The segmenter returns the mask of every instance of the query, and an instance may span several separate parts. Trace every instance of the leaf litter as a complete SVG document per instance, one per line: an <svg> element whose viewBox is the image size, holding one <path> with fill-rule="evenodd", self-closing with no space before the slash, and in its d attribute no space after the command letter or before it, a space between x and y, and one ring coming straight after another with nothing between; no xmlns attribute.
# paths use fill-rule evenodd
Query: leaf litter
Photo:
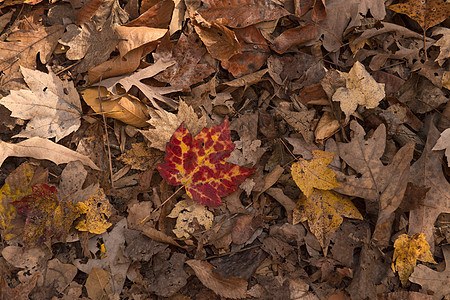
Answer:
<svg viewBox="0 0 450 300"><path fill-rule="evenodd" d="M0 3L0 151L0 235L0 298L63 299L116 299L127 298L240 299L440 299L448 296L449 230L449 111L448 30L449 4L442 0L424 1L217 1L132 1L112 0L68 3L13 0Z"/></svg>

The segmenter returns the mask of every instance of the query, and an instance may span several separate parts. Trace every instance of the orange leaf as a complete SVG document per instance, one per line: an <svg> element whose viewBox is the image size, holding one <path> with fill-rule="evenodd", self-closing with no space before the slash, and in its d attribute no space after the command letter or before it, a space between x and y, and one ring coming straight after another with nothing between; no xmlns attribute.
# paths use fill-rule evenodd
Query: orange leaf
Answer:
<svg viewBox="0 0 450 300"><path fill-rule="evenodd" d="M184 126L183 124L175 131L166 147L165 163L158 165L158 169L162 177L171 185L184 185L187 193L193 200L205 205L213 207L221 205L221 197L225 196L235 191L240 184L255 170L246 168L226 162L235 146L231 141L229 126L229 121L225 120L222 124L209 128L205 128L194 138Z"/></svg>

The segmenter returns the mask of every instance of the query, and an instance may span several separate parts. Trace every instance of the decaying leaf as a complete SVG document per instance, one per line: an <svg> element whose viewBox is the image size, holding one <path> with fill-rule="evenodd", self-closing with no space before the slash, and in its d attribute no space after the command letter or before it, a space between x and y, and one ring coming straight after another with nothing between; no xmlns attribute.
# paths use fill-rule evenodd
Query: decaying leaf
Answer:
<svg viewBox="0 0 450 300"><path fill-rule="evenodd" d="M97 113L103 114L107 117L115 118L127 124L138 127L142 127L149 126L147 122L149 118L148 112L148 107L137 98L128 94L115 96L110 93L103 87L92 87L86 89L81 93L85 102Z"/></svg>
<svg viewBox="0 0 450 300"><path fill-rule="evenodd" d="M162 177L171 185L184 185L188 196L195 201L205 205L213 207L221 205L221 198L236 190L237 187L255 170L228 163L226 161L235 147L231 140L228 118L222 124L209 128L205 128L198 134L194 138L189 131L185 128L183 124L175 131L166 148L165 163L158 165L158 169Z"/></svg>
<svg viewBox="0 0 450 300"><path fill-rule="evenodd" d="M0 167L6 159L11 156L20 157L32 157L38 159L46 159L58 164L66 163L73 161L80 160L83 164L88 166L95 170L100 170L87 156L80 154L61 145L55 143L49 140L37 137L33 137L24 141L14 144L7 143L0 140Z"/></svg>
<svg viewBox="0 0 450 300"><path fill-rule="evenodd" d="M365 133L362 127L356 121L352 121L349 126L353 130L354 135L350 143L338 143L339 153L340 157L352 168L358 172L362 176L346 176L340 172L336 172L336 177L341 185L333 190L343 194L360 197L378 203L379 209L377 228L382 229L384 225L391 217L400 204L407 186L409 175L409 164L412 158L415 143L411 142L402 147L395 155L390 165L384 166L380 159L384 152L386 140L386 130L384 124L380 125L369 139L365 140L364 137ZM388 243L390 236L384 236L380 237L376 228L374 236L382 240L378 241L382 244Z"/></svg>
<svg viewBox="0 0 450 300"><path fill-rule="evenodd" d="M301 198L298 203L301 207L294 210L293 219L294 224L307 220L311 231L315 235L326 255L329 242L329 235L335 232L343 222L343 217L358 219L362 220L362 216L358 210L350 200L349 198L332 191L314 189L311 195L307 198Z"/></svg>
<svg viewBox="0 0 450 300"><path fill-rule="evenodd" d="M89 275L85 284L86 289L88 293L90 299L100 300L101 299L108 299L112 293L110 283L111 274L105 270L93 267Z"/></svg>
<svg viewBox="0 0 450 300"><path fill-rule="evenodd" d="M16 169L6 178L5 183L0 190L0 226L2 230L2 238L7 241L8 241L18 236L23 233L24 224L21 218L17 218L17 209L11 204L15 201L19 200L32 192L32 186L46 182L47 178L47 171L28 162L22 164Z"/></svg>
<svg viewBox="0 0 450 300"><path fill-rule="evenodd" d="M14 137L36 137L49 138L56 137L57 142L62 138L77 130L81 124L80 119L82 112L81 104L78 93L75 88L72 82L60 80L53 72L46 73L21 67L21 71L30 90L13 90L10 95L1 98L0 103L12 111L11 116L30 121L25 129Z"/></svg>
<svg viewBox="0 0 450 300"><path fill-rule="evenodd" d="M180 101L177 115L173 114L161 109L150 109L149 111L151 119L147 122L154 127L156 128L145 130L140 131L151 143L150 147L158 149L162 151L166 151L166 145L169 141L174 131L183 123L192 135L197 135L206 125L206 116L199 118L192 107L187 105L184 101Z"/></svg>
<svg viewBox="0 0 450 300"><path fill-rule="evenodd" d="M340 102L341 109L345 114L348 119L353 112L355 112L359 104L364 106L367 108L373 108L377 107L380 101L385 97L384 84L382 83L377 83L373 78L366 70L363 64L357 61L348 73L338 72L346 79L346 87L338 88L332 97L332 100Z"/></svg>
<svg viewBox="0 0 450 300"><path fill-rule="evenodd" d="M171 212L168 217L177 219L176 223L176 227L173 231L178 238L189 238L192 233L196 230L196 223L204 227L204 229L209 229L212 225L214 217L213 213L209 211L207 207L198 203L188 200L184 200L177 203Z"/></svg>
<svg viewBox="0 0 450 300"><path fill-rule="evenodd" d="M404 3L401 3L388 6L388 8L398 13L405 14L414 20L425 30L438 24L442 22L450 16L450 3L442 0L429 0L425 1L419 0L410 0Z"/></svg>
<svg viewBox="0 0 450 300"><path fill-rule="evenodd" d="M330 190L341 185L336 181L335 173L328 167L336 153L318 150L313 150L314 159L308 161L302 160L292 165L291 172L293 178L297 185L308 199L313 193L314 189Z"/></svg>
<svg viewBox="0 0 450 300"><path fill-rule="evenodd" d="M413 273L417 260L424 261L422 262L436 263L430 250L430 246L425 239L425 235L423 233L419 233L412 236L405 234L400 235L396 240L394 244L395 252L394 252L392 268L393 270L398 272L401 281L403 286L405 286L411 274Z"/></svg>
<svg viewBox="0 0 450 300"><path fill-rule="evenodd" d="M32 193L25 196L11 203L16 207L18 213L26 218L23 236L24 245L27 249L48 241L51 237L59 238L67 234L73 222L79 215L79 208L70 201L58 201L56 188L43 184L32 186Z"/></svg>
<svg viewBox="0 0 450 300"><path fill-rule="evenodd" d="M76 226L76 229L83 231L88 231L97 234L101 234L105 232L112 224L106 220L111 216L112 212L112 206L109 202L102 188L99 188L96 193L91 195L87 201L83 202L79 202L78 204L80 208L80 213L85 214L85 218L80 221Z"/></svg>
<svg viewBox="0 0 450 300"><path fill-rule="evenodd" d="M121 155L119 159L126 164L130 165L132 169L144 171L149 170L156 168L156 164L163 160L163 153L158 150L150 148L144 143L133 143L131 149Z"/></svg>
<svg viewBox="0 0 450 300"><path fill-rule="evenodd" d="M450 128L448 128L441 133L439 138L436 143L432 149L433 150L445 150L445 154L447 158L449 168L450 166Z"/></svg>
<svg viewBox="0 0 450 300"><path fill-rule="evenodd" d="M418 186L423 186L430 189L427 193L421 205L410 211L409 224L409 229L408 234L412 235L416 233L424 233L427 241L433 248L434 242L433 232L434 224L440 213L450 213L450 184L447 180L443 172L442 167L443 151L433 151L432 149L439 137L439 133L432 120L427 135L427 140L421 157L411 166L410 174L410 181Z"/></svg>
<svg viewBox="0 0 450 300"><path fill-rule="evenodd" d="M424 265L419 265L414 268L414 271L409 278L410 281L421 285L423 289L434 291L433 300L440 300L444 296L450 295L450 247L447 245L442 247L444 257L446 266L445 270L441 272L438 272Z"/></svg>
<svg viewBox="0 0 450 300"><path fill-rule="evenodd" d="M217 294L223 297L234 299L246 298L246 292L248 283L245 279L229 277L230 278L224 278L218 274L213 271L214 267L206 261L194 260L189 260L185 262L194 270L196 275L202 283L204 285L215 292Z"/></svg>

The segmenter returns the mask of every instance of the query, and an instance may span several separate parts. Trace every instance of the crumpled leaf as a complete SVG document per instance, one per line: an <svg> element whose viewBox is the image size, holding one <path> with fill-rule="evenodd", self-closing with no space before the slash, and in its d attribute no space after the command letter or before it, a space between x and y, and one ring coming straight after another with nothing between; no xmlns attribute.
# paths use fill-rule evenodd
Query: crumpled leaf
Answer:
<svg viewBox="0 0 450 300"><path fill-rule="evenodd" d="M236 190L237 187L255 170L228 163L226 161L235 147L231 140L228 118L222 124L214 126L210 128L205 128L198 134L194 138L189 131L185 128L183 124L175 131L166 147L165 163L158 165L158 169L162 177L171 185L184 185L188 196L195 201L205 205L213 207L221 205L221 197L225 196Z"/></svg>
<svg viewBox="0 0 450 300"><path fill-rule="evenodd" d="M314 157L311 161L302 160L292 165L291 172L293 178L297 185L302 191L307 198L311 196L314 189L330 190L339 186L340 186L336 179L334 171L327 167L332 161L335 154L330 152L318 150L312 150Z"/></svg>
<svg viewBox="0 0 450 300"><path fill-rule="evenodd" d="M40 168L28 162L25 162L18 167L5 179L5 183L0 190L0 226L2 230L2 238L7 241L11 240L23 233L24 221L20 218L16 218L17 214L17 210L11 203L18 200L32 192L32 186L46 182L48 176L48 172L42 168Z"/></svg>
<svg viewBox="0 0 450 300"><path fill-rule="evenodd" d="M142 130L140 131L151 143L150 147L158 149L162 151L166 151L166 145L169 141L174 131L183 123L192 135L197 135L206 125L206 116L199 118L192 107L187 105L184 101L180 101L177 115L173 114L161 109L150 109L149 111L151 119L147 122L152 125L155 129Z"/></svg>
<svg viewBox="0 0 450 300"><path fill-rule="evenodd" d="M75 88L72 82L60 80L53 72L46 73L21 67L21 71L30 90L25 90L11 91L11 94L0 99L0 103L12 111L11 116L25 120L29 120L26 129L13 137L32 137L36 136L44 138L49 138L56 137L57 142L64 137L77 130L81 124L80 119L82 112L81 104L78 93Z"/></svg>
<svg viewBox="0 0 450 300"><path fill-rule="evenodd" d="M106 220L111 216L113 207L109 202L102 188L99 188L96 193L91 195L86 201L77 203L79 204L81 214L86 214L84 218L77 224L75 228L81 231L88 231L97 234L101 234L105 232L112 224Z"/></svg>
<svg viewBox="0 0 450 300"><path fill-rule="evenodd" d="M189 260L185 262L193 269L196 275L203 285L212 290L217 294L223 297L235 299L245 298L248 284L246 280L241 278L233 278L235 277L224 278L219 274L214 272L214 267L206 261L194 260Z"/></svg>
<svg viewBox="0 0 450 300"><path fill-rule="evenodd" d="M312 194L307 198L301 198L298 203L302 207L299 209L295 209L293 215L293 225L307 220L311 231L319 242L326 256L329 240L329 235L335 232L343 222L343 217L358 219L362 220L363 219L361 214L348 197L344 196L332 191L313 189Z"/></svg>
<svg viewBox="0 0 450 300"><path fill-rule="evenodd" d="M442 0L429 0L425 1L421 0L409 0L409 1L388 6L388 8L398 13L405 14L414 20L420 25L423 30L427 30L427 29L436 25L442 22L450 16L450 3L446 2Z"/></svg>
<svg viewBox="0 0 450 300"><path fill-rule="evenodd" d="M208 210L206 206L200 204L189 200L184 200L177 203L168 216L170 218L177 218L176 225L175 229L173 231L178 238L189 238L191 234L195 232L196 228L196 223L204 227L204 229L209 229L212 225L214 218L213 213Z"/></svg>
<svg viewBox="0 0 450 300"><path fill-rule="evenodd" d="M346 115L347 119L356 111L358 104L366 107L367 108L373 108L377 107L379 103L385 96L384 83L377 83L373 78L366 70L363 64L357 61L351 69L349 73L338 72L346 79L346 87L341 87L336 90L332 97L332 100L340 102L341 109Z"/></svg>
<svg viewBox="0 0 450 300"><path fill-rule="evenodd" d="M446 264L446 267L444 271L440 272L431 269L424 265L419 265L414 268L414 271L409 278L410 281L421 285L424 290L430 290L434 292L433 299L435 300L439 300L450 293L450 249L449 245L444 245L446 246L442 246L442 250Z"/></svg>
<svg viewBox="0 0 450 300"><path fill-rule="evenodd" d="M149 118L148 112L148 107L137 98L128 94L117 96L115 96L110 93L103 87L90 87L81 92L84 101L97 113L103 113L106 117L110 117L121 121L127 124L137 127L142 127L149 126L147 122Z"/></svg>
<svg viewBox="0 0 450 300"><path fill-rule="evenodd" d="M434 45L434 46L438 46L440 47L440 51L439 56L434 60L441 66L443 65L446 60L450 57L450 29L448 28L443 27L439 27L432 30L433 36L439 35L442 34L442 36Z"/></svg>
<svg viewBox="0 0 450 300"><path fill-rule="evenodd" d="M2 165L5 159L11 156L20 157L32 157L38 159L46 159L58 164L66 163L73 161L80 160L83 164L88 166L95 170L100 170L87 156L80 154L61 145L55 143L49 140L36 137L34 137L15 144L11 144L0 140L0 166Z"/></svg>
<svg viewBox="0 0 450 300"><path fill-rule="evenodd" d="M336 178L341 185L333 190L343 194L360 197L368 200L377 202L379 207L379 211L377 223L373 239L380 239L379 242L384 245L389 242L389 236L380 236L382 230L400 204L407 186L409 175L409 164L412 158L414 147L414 142L411 142L402 147L395 155L390 165L384 166L380 159L384 152L386 140L386 131L384 123L376 129L371 138L364 140L365 133L362 127L355 121L350 122L350 128L354 131L354 135L350 143L338 143L339 154L344 161L362 176L346 176L340 172L336 172Z"/></svg>
<svg viewBox="0 0 450 300"><path fill-rule="evenodd" d="M315 110L307 110L307 109L296 112L287 109L280 106L277 111L281 113L280 114L290 126L292 126L296 131L302 135L306 142L311 143L313 142L313 133L311 130L311 124L314 118L315 114Z"/></svg>
<svg viewBox="0 0 450 300"><path fill-rule="evenodd" d="M158 150L150 148L144 143L133 143L132 148L120 156L119 159L125 163L125 164L130 165L132 169L143 171L150 170L156 168L156 164L163 160L163 153Z"/></svg>
<svg viewBox="0 0 450 300"><path fill-rule="evenodd" d="M73 222L79 215L79 208L70 201L58 201L56 188L43 184L32 186L32 193L23 197L11 203L16 207L18 214L26 217L23 238L25 248L31 248L49 240L50 238L54 237L58 239L67 234Z"/></svg>
<svg viewBox="0 0 450 300"><path fill-rule="evenodd" d="M430 149L436 144L439 137L439 133L432 120L427 135L427 140L421 157L411 166L410 175L410 181L417 186L423 186L430 189L427 193L423 202L416 208L410 211L409 222L409 230L407 234L424 233L427 241L433 248L434 244L433 230L436 219L442 213L450 213L450 184L447 180L442 169L443 151L434 151Z"/></svg>
<svg viewBox="0 0 450 300"><path fill-rule="evenodd" d="M418 233L411 236L404 234L400 235L396 240L394 244L395 249L393 259L392 268L394 272L397 271L403 286L405 286L408 280L409 276L413 273L417 260L420 260L424 262L435 263L433 256L430 250L430 246L425 239L425 235L422 233Z"/></svg>
<svg viewBox="0 0 450 300"><path fill-rule="evenodd" d="M445 154L447 158L449 168L450 166L450 128L448 128L442 132L439 138L436 143L432 149L433 150L445 150Z"/></svg>

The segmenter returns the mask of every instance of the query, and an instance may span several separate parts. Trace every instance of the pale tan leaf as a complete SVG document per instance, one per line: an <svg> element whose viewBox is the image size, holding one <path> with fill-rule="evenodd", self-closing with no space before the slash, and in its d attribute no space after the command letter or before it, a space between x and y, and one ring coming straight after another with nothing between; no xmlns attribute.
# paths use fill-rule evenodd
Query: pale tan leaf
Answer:
<svg viewBox="0 0 450 300"><path fill-rule="evenodd" d="M34 137L15 144L0 141L0 167L6 158L11 156L20 157L32 157L38 159L44 159L52 161L56 164L60 164L78 160L95 170L100 170L87 156L80 154L61 145L55 143L49 140L36 137Z"/></svg>
<svg viewBox="0 0 450 300"><path fill-rule="evenodd" d="M167 29L156 28L142 27L137 27L119 26L115 28L115 29L119 39L118 47L121 57L125 56L128 52L148 43L156 41L163 37L167 33Z"/></svg>
<svg viewBox="0 0 450 300"><path fill-rule="evenodd" d="M111 277L110 273L102 269L96 268L92 268L92 269L86 281L85 285L88 295L90 299L97 300L108 299L111 293L111 287L109 282Z"/></svg>
<svg viewBox="0 0 450 300"><path fill-rule="evenodd" d="M190 200L184 200L179 202L178 202L167 217L172 218L176 218L176 225L173 231L178 238L189 238L191 234L195 232L197 223L205 228L198 227L198 229L207 229L211 228L214 217L213 213L209 211L206 206Z"/></svg>
<svg viewBox="0 0 450 300"><path fill-rule="evenodd" d="M60 80L54 73L46 73L21 67L22 73L27 84L31 90L25 90L11 91L11 94L0 99L0 103L13 112L10 116L30 121L25 129L14 137L36 137L49 138L56 137L57 142L62 138L77 130L81 124L80 118L82 113L81 104L78 93L72 82Z"/></svg>

